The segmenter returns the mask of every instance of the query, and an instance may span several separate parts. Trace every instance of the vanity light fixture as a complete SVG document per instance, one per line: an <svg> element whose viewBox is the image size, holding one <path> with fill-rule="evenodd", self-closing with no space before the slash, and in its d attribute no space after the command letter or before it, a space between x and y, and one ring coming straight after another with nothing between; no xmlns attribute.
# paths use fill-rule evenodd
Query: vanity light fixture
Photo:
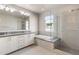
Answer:
<svg viewBox="0 0 79 59"><path fill-rule="evenodd" d="M28 13L24 13L25 16L30 16L30 14Z"/></svg>
<svg viewBox="0 0 79 59"><path fill-rule="evenodd" d="M10 8L10 12L13 12L17 10L14 8Z"/></svg>
<svg viewBox="0 0 79 59"><path fill-rule="evenodd" d="M21 10L17 11L19 10L12 7L10 7L6 5L0 5L0 9L5 11L8 12L8 11L12 13L13 12L15 11L20 13L22 15L29 16L30 14L24 11Z"/></svg>
<svg viewBox="0 0 79 59"><path fill-rule="evenodd" d="M25 12L20 10L19 12L23 15L27 16L31 15L29 13L25 13Z"/></svg>
<svg viewBox="0 0 79 59"><path fill-rule="evenodd" d="M24 12L20 10L19 12L23 15L24 15Z"/></svg>
<svg viewBox="0 0 79 59"><path fill-rule="evenodd" d="M0 5L0 9L2 9L2 11L5 7L5 5Z"/></svg>
<svg viewBox="0 0 79 59"><path fill-rule="evenodd" d="M9 7L5 5L0 5L0 9L3 10L12 12L16 11L16 9L11 7Z"/></svg>
<svg viewBox="0 0 79 59"><path fill-rule="evenodd" d="M8 7L5 8L6 11L10 11L10 8Z"/></svg>

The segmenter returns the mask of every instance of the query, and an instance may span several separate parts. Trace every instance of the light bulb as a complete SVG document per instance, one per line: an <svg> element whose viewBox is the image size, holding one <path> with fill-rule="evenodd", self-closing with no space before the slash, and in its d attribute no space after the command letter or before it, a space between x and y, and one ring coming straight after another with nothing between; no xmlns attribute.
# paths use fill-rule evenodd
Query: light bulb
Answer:
<svg viewBox="0 0 79 59"><path fill-rule="evenodd" d="M20 13L24 15L24 12L23 11L19 11Z"/></svg>
<svg viewBox="0 0 79 59"><path fill-rule="evenodd" d="M6 7L5 10L8 11L11 9L8 7Z"/></svg>
<svg viewBox="0 0 79 59"><path fill-rule="evenodd" d="M16 9L12 8L10 8L11 13L12 12L16 11Z"/></svg>
<svg viewBox="0 0 79 59"><path fill-rule="evenodd" d="M4 9L6 7L4 5L0 5L0 9Z"/></svg>
<svg viewBox="0 0 79 59"><path fill-rule="evenodd" d="M24 15L29 16L31 14L27 13L24 13Z"/></svg>

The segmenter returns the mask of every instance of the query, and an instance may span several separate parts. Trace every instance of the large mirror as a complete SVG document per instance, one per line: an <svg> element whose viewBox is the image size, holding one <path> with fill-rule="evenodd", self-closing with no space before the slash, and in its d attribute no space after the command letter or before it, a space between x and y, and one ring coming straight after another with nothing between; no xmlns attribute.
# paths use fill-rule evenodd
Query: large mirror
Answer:
<svg viewBox="0 0 79 59"><path fill-rule="evenodd" d="M25 30L29 31L30 27L29 29L29 23L30 25L29 20L30 14L28 13L24 10L16 6L12 5L0 5L0 31L7 31L20 30Z"/></svg>

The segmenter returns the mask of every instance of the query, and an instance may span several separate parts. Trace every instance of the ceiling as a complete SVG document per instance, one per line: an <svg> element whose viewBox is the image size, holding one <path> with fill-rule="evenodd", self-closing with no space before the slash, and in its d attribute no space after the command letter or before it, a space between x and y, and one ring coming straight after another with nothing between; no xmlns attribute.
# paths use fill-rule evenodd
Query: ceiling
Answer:
<svg viewBox="0 0 79 59"><path fill-rule="evenodd" d="M32 11L37 13L41 13L45 11L52 9L51 8L55 9L56 8L62 7L62 5L56 4L18 4L18 6L19 6Z"/></svg>
<svg viewBox="0 0 79 59"><path fill-rule="evenodd" d="M36 13L41 13L47 11L51 9L57 11L64 11L68 10L66 11L73 9L79 8L79 5L75 4L17 4L17 6L27 9Z"/></svg>

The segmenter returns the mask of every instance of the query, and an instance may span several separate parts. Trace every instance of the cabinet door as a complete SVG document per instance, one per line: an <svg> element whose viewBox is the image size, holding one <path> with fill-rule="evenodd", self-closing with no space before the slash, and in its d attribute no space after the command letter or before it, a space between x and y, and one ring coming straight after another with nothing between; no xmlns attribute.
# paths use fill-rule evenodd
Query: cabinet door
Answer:
<svg viewBox="0 0 79 59"><path fill-rule="evenodd" d="M24 46L28 46L29 45L29 41L28 43L29 39L29 36L28 35L24 35Z"/></svg>
<svg viewBox="0 0 79 59"><path fill-rule="evenodd" d="M25 37L25 41L25 43L24 41L25 45L26 46L30 45L34 43L34 37L32 35L28 34L23 36Z"/></svg>
<svg viewBox="0 0 79 59"><path fill-rule="evenodd" d="M35 43L34 42L34 40L35 34L29 34L29 42Z"/></svg>
<svg viewBox="0 0 79 59"><path fill-rule="evenodd" d="M30 34L29 36L30 40L33 40L34 41L35 34Z"/></svg>
<svg viewBox="0 0 79 59"><path fill-rule="evenodd" d="M20 36L13 36L11 37L10 46L10 52L11 52L24 47L24 39L23 35L18 35Z"/></svg>
<svg viewBox="0 0 79 59"><path fill-rule="evenodd" d="M7 54L8 52L8 48L9 50L8 45L9 45L8 42L10 39L11 38L5 37L4 38L0 38L0 54Z"/></svg>
<svg viewBox="0 0 79 59"><path fill-rule="evenodd" d="M18 35L18 41L19 39L18 44L19 48L21 48L25 47L24 44L24 35L20 35L19 37Z"/></svg>
<svg viewBox="0 0 79 59"><path fill-rule="evenodd" d="M17 36L11 36L13 37L9 37L11 38L10 45L10 52L14 51L18 49L19 49L18 46L18 44L19 40Z"/></svg>

